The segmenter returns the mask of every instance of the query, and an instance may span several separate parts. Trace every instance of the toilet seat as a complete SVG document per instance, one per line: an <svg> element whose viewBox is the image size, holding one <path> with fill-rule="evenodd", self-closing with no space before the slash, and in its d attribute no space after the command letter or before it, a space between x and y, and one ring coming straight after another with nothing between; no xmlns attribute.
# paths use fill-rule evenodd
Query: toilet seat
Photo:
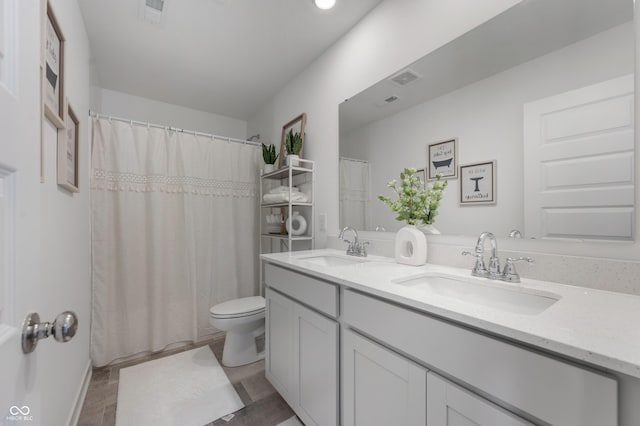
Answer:
<svg viewBox="0 0 640 426"><path fill-rule="evenodd" d="M210 308L210 317L223 319L238 318L250 316L263 312L266 306L265 299L261 296L251 296L253 297L248 297L230 300L216 305Z"/></svg>

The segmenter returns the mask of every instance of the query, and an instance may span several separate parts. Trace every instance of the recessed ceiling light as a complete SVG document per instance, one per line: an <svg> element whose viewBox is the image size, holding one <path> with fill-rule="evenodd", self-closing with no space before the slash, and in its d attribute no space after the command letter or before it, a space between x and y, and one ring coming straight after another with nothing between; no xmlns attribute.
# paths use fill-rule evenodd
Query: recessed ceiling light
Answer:
<svg viewBox="0 0 640 426"><path fill-rule="evenodd" d="M314 3L316 7L320 9L327 10L332 8L335 6L336 0L313 0Z"/></svg>

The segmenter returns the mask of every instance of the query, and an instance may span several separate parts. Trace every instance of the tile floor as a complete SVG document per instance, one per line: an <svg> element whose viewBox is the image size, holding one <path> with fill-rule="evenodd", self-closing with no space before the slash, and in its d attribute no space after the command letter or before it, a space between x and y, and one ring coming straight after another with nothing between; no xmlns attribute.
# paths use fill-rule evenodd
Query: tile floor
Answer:
<svg viewBox="0 0 640 426"><path fill-rule="evenodd" d="M221 419L206 426L275 426L295 415L291 409L266 379L264 375L264 360L245 366L232 368L222 367L245 405L243 409L235 413L235 417L229 423ZM223 337L213 340L185 346L131 361L102 368L94 369L78 424L80 426L114 426L115 422L119 374L120 369L202 346L209 345L221 365L222 353L224 342Z"/></svg>

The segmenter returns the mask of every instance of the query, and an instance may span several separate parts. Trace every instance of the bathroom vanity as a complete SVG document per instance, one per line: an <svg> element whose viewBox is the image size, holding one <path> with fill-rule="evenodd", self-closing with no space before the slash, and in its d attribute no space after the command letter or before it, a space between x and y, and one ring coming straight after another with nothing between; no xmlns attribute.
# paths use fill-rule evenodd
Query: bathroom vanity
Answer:
<svg viewBox="0 0 640 426"><path fill-rule="evenodd" d="M389 258L373 256L364 259L347 256L333 249L262 255L266 292L266 376L306 425L422 425L520 425L539 424L591 426L640 424L640 328L636 326L640 315L640 297L525 279L519 284L500 283L470 276L467 270L434 265L419 267L399 265Z"/></svg>

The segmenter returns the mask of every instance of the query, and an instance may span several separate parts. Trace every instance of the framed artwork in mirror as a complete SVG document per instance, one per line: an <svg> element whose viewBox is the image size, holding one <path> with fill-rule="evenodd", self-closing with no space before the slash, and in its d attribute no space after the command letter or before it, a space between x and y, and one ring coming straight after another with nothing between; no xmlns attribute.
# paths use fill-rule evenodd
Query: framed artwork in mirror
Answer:
<svg viewBox="0 0 640 426"><path fill-rule="evenodd" d="M65 47L65 40L62 33L53 11L48 1L46 3L46 16L44 20L44 27L43 31L44 35L43 43L42 86L42 101L44 105L44 114L57 129L64 128L65 123L64 119L65 115L64 94L64 69Z"/></svg>
<svg viewBox="0 0 640 426"><path fill-rule="evenodd" d="M417 169L416 174L416 176L420 181L422 185L421 185L423 189L426 189L427 177L427 169L425 168L420 168L422 169Z"/></svg>
<svg viewBox="0 0 640 426"><path fill-rule="evenodd" d="M79 192L78 154L79 146L79 121L77 116L67 100L66 105L65 128L58 130L57 153L57 181L58 185L72 192Z"/></svg>
<svg viewBox="0 0 640 426"><path fill-rule="evenodd" d="M284 157L286 156L285 143L286 134L291 130L295 133L299 133L302 139L302 148L299 154L300 158L302 158L302 153L304 149L305 137L306 113L302 113L302 114L296 117L285 124L282 129L281 141L279 155L278 163L278 167L281 168L284 164Z"/></svg>
<svg viewBox="0 0 640 426"><path fill-rule="evenodd" d="M443 141L427 145L427 179L430 181L436 179L436 175L440 174L442 180L453 179L458 177L457 151L458 145L457 137Z"/></svg>
<svg viewBox="0 0 640 426"><path fill-rule="evenodd" d="M496 178L497 162L494 160L485 162L469 164L460 166L459 174L460 178L459 187L459 201L460 205L471 205L496 204L497 196Z"/></svg>

